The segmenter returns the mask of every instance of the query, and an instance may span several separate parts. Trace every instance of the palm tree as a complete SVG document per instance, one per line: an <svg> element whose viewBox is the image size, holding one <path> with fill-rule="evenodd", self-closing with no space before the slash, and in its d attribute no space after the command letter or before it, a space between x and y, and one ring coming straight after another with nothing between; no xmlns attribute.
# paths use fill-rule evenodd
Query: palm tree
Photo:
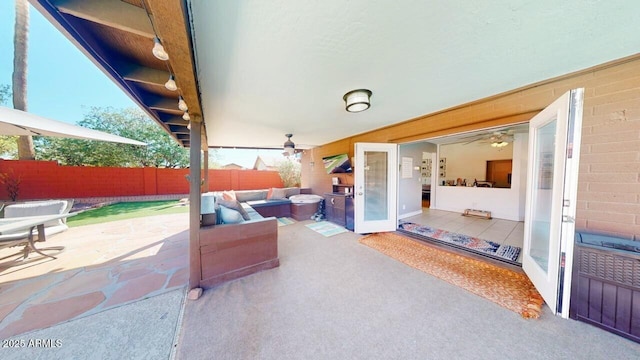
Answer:
<svg viewBox="0 0 640 360"><path fill-rule="evenodd" d="M14 69L12 78L13 100L14 108L24 111L27 111L27 48L29 20L29 10L27 0L15 0L16 18L14 32ZM35 159L35 153L32 136L20 136L17 141L18 147L18 155L20 160L31 160Z"/></svg>

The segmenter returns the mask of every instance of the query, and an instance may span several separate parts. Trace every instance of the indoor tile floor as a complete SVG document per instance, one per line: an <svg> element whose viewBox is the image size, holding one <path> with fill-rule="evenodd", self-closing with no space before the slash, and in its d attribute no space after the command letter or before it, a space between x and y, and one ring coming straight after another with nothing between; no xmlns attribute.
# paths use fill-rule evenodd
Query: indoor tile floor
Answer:
<svg viewBox="0 0 640 360"><path fill-rule="evenodd" d="M401 221L408 222L412 222L448 231L471 236L499 243L505 245L509 245L523 247L524 229L524 222L520 222L500 219L489 219L491 220L462 216L460 213L424 208L422 214L401 219ZM522 263L522 252L516 261Z"/></svg>

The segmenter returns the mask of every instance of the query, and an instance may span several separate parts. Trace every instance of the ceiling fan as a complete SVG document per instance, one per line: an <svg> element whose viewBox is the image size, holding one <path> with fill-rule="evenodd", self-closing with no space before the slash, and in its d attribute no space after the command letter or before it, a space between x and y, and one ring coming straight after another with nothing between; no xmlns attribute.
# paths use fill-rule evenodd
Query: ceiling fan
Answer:
<svg viewBox="0 0 640 360"><path fill-rule="evenodd" d="M486 143L490 143L494 147L505 147L508 143L513 142L515 133L524 132L517 129L504 129L482 134L478 134L463 138L464 142L463 145L467 145L475 142Z"/></svg>
<svg viewBox="0 0 640 360"><path fill-rule="evenodd" d="M284 134L287 138L283 145L283 156L289 156L300 153L304 151L303 149L296 149L296 145L295 144L290 138L294 135L292 134ZM305 147L304 143L303 145L302 144L303 148Z"/></svg>

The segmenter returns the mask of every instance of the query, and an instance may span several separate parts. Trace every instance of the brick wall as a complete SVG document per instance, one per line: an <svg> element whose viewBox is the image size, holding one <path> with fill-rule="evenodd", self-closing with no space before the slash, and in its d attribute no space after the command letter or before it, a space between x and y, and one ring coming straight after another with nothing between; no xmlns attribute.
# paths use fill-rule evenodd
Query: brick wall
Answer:
<svg viewBox="0 0 640 360"><path fill-rule="evenodd" d="M21 161L0 159L0 173L13 174L21 179L18 200L46 199L51 198L89 198L188 194L187 169L95 167L60 166L56 161ZM209 174L209 191L259 189L284 186L277 171L210 169ZM0 200L9 200L9 198L4 186L0 185Z"/></svg>
<svg viewBox="0 0 640 360"><path fill-rule="evenodd" d="M303 156L302 168L303 186L318 189L330 189L330 176L323 173L321 162L323 156L346 152L353 156L353 143L358 142L389 142L402 143L467 131L527 121L561 95L572 88L583 87L585 91L582 137L582 148L580 162L576 230L613 235L640 241L640 55L638 55L508 92L380 129L337 141L305 152Z"/></svg>

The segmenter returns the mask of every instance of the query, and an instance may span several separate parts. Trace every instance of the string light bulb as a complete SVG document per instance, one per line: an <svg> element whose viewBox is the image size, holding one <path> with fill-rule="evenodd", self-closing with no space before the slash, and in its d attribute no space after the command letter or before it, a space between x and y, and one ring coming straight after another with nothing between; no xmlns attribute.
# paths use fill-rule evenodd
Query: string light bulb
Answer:
<svg viewBox="0 0 640 360"><path fill-rule="evenodd" d="M154 42L154 46L152 50L153 55L160 60L166 61L170 58L168 54L161 43L159 38L155 35Z"/></svg>
<svg viewBox="0 0 640 360"><path fill-rule="evenodd" d="M188 112L189 111L185 111L182 117L185 121L190 121L190 116Z"/></svg>
<svg viewBox="0 0 640 360"><path fill-rule="evenodd" d="M166 89L172 91L176 91L177 89L177 85L174 79L174 78L173 74L170 74L170 76L168 80L164 85Z"/></svg>
<svg viewBox="0 0 640 360"><path fill-rule="evenodd" d="M185 111L185 113L188 109L188 107L182 96L179 96L178 107L181 111Z"/></svg>

